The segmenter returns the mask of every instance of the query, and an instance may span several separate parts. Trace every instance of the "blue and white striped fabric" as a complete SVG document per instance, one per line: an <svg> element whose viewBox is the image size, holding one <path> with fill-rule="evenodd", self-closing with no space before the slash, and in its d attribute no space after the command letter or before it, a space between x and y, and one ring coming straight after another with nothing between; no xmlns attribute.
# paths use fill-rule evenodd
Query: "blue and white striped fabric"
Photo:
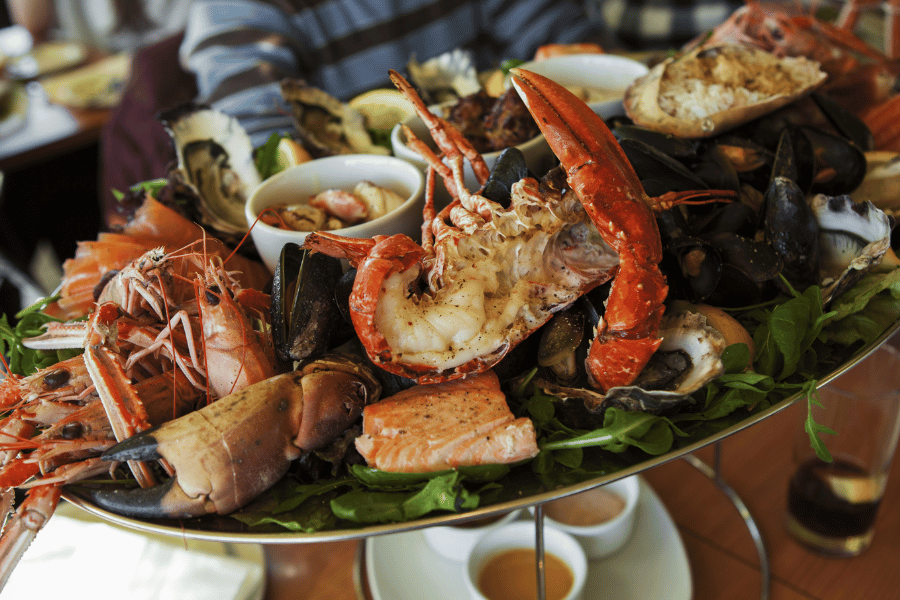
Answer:
<svg viewBox="0 0 900 600"><path fill-rule="evenodd" d="M291 129L290 112L283 102L277 82L284 77L301 78L343 100L377 87L389 86L388 69L403 71L412 55L420 62L460 47L474 51L479 70L494 67L507 58L530 59L541 44L601 40L596 23L589 23L582 6L567 0L284 0L278 1L198 0L192 7L180 56L184 67L196 75L200 100L238 117L258 146L273 132Z"/></svg>

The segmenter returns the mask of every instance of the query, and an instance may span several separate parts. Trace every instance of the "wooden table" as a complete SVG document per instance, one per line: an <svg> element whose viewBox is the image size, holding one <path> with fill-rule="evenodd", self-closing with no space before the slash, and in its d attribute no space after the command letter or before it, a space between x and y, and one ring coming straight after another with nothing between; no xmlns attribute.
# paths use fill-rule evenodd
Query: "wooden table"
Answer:
<svg viewBox="0 0 900 600"><path fill-rule="evenodd" d="M111 111L107 109L84 109L64 107L49 102L40 82L30 82L25 86L28 99L28 112L25 123L21 128L0 140L0 172L14 172L98 143L102 126L108 121Z"/></svg>
<svg viewBox="0 0 900 600"><path fill-rule="evenodd" d="M878 519L873 545L861 556L849 559L824 558L803 548L786 535L782 524L791 459L791 444L807 408L801 401L762 422L733 435L721 442L721 471L724 479L744 500L760 528L769 554L771 574L770 599L779 600L897 599L900 595L900 512L895 508L900 502L900 468L895 465ZM758 556L752 538L735 507L711 480L684 460L677 459L643 473L670 512L680 531L691 565L695 600L738 600L760 598L761 578ZM285 600L302 596L306 600L352 600L358 598L354 577L359 540L332 543L265 546L268 582L265 600ZM713 447L706 447L695 455L712 465Z"/></svg>

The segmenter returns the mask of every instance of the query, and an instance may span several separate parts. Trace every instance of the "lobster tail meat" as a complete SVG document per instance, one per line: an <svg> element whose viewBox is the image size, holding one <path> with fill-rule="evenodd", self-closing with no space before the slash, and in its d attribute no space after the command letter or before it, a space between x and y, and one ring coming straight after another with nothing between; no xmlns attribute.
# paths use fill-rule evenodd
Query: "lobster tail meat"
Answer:
<svg viewBox="0 0 900 600"><path fill-rule="evenodd" d="M619 268L612 286L606 309L588 358L588 371L596 387L606 391L612 387L630 384L640 372L661 341L656 335L663 313L668 287L658 265L662 257L661 241L650 199L644 192L638 177L615 138L601 118L571 92L547 78L521 69L511 69L512 80L566 172L568 183L576 193L603 239L619 255Z"/></svg>

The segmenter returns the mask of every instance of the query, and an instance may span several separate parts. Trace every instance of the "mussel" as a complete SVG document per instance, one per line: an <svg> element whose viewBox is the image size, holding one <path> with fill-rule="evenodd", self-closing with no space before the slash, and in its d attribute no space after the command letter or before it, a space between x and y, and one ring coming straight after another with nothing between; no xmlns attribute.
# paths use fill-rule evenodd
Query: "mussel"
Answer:
<svg viewBox="0 0 900 600"><path fill-rule="evenodd" d="M352 338L352 328L342 316L335 295L335 290L343 274L340 260L320 253L313 253L293 243L287 243L283 248L274 274L272 296L272 335L275 348L279 358L284 361L298 361L316 358Z"/></svg>

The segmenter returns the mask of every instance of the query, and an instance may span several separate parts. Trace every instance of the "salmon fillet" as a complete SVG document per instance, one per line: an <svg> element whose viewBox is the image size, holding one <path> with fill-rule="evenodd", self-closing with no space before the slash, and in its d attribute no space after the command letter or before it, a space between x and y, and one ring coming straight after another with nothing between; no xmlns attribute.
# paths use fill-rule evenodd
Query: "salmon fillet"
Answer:
<svg viewBox="0 0 900 600"><path fill-rule="evenodd" d="M430 472L471 465L512 463L536 456L538 452L534 428L530 419L524 417L516 419L508 407L497 377L492 370L484 373L445 383L415 386L380 402L365 407L363 414L363 433L355 441L357 449L371 467L393 472Z"/></svg>

